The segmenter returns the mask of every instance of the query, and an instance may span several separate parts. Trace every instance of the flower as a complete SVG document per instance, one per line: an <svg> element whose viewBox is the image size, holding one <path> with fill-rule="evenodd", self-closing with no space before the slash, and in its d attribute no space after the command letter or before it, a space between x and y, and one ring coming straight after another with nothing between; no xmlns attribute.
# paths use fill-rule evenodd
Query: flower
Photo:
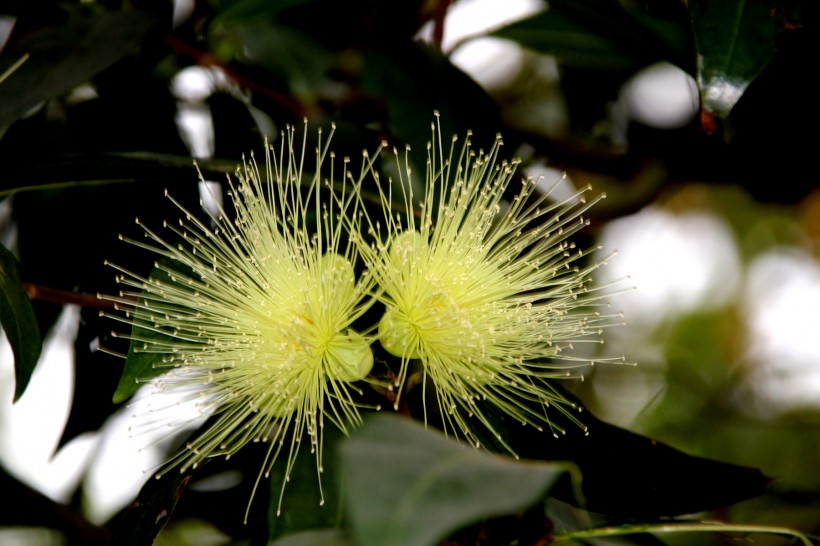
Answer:
<svg viewBox="0 0 820 546"><path fill-rule="evenodd" d="M374 362L369 339L351 327L371 304L372 278L366 275L355 280L356 249L343 227L356 225L357 188L347 170L347 159L337 173L334 155L328 148L332 132L323 144L320 130L315 173L303 186L306 136L299 148L294 129L289 128L278 150L266 146L266 170L261 173L253 157L237 170L238 181L228 179L235 214L233 220L222 210L206 225L169 196L185 216L177 225L163 223L175 240L161 236L139 222L149 242L124 239L161 257L147 279L118 266L118 282L129 288L116 296L100 296L126 309L126 316L112 315L132 326L132 351L156 356L154 366L170 371L159 379L160 390L189 393L204 414L213 416L215 422L166 464L162 472L178 465L182 471L195 467L209 457L232 455L252 440L271 443L253 491L283 450L287 453L287 474L291 471L300 444L306 435L322 472L322 433L326 417L344 432L361 421L355 397L360 391L353 383L367 376ZM343 187L334 190L331 183L338 174Z"/></svg>
<svg viewBox="0 0 820 546"><path fill-rule="evenodd" d="M550 418L546 408L553 405L583 427L574 414L575 405L550 386L549 380L579 376L578 367L592 365L590 359L571 354L574 343L594 341L616 315L598 312L603 303L596 290L589 287L591 273L604 262L582 267L575 264L590 251L579 251L567 238L589 223L582 215L604 195L587 202L582 196L589 188L561 201L551 203L549 194L537 194L535 179L526 179L508 206L501 198L515 176L518 161L500 161L501 137L497 137L489 152L475 151L468 137L458 150L454 136L449 150L444 150L439 121L432 125L432 138L427 147L426 190L417 209L409 160L402 161L394 148L400 180L379 185L384 218L366 220L373 243L360 242L362 257L382 291L379 297L386 308L378 327L378 339L386 351L402 360L395 385L400 393L408 378L411 362L420 362L423 377L432 381L445 432L458 433L479 447L481 443L473 427L476 420L506 445L483 409L487 402L523 423L563 432ZM396 201L405 203L403 216L390 211ZM424 412L427 421L426 396Z"/></svg>

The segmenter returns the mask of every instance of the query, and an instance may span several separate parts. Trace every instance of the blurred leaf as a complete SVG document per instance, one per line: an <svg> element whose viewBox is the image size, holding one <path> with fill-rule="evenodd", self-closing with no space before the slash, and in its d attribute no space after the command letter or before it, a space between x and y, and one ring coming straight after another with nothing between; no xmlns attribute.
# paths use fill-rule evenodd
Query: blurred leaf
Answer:
<svg viewBox="0 0 820 546"><path fill-rule="evenodd" d="M164 474L158 479L150 478L140 491L136 499L125 509L116 516L106 527L112 538L109 544L127 544L133 546L152 545L157 536L170 519L181 494L191 476L190 473L182 473L178 471L171 471Z"/></svg>
<svg viewBox="0 0 820 546"><path fill-rule="evenodd" d="M325 529L321 530L314 530L304 531L287 535L268 544L268 546L354 546L347 536L343 531L335 529Z"/></svg>
<svg viewBox="0 0 820 546"><path fill-rule="evenodd" d="M299 446L299 453L290 471L289 482L283 492L283 486L287 471L288 458L285 453L280 454L271 471L268 516L269 538L274 539L297 532L313 529L339 528L343 521L343 512L342 485L340 481L336 462L333 457L346 435L333 424L328 423L323 427L322 464L321 484L323 496L319 488L316 454L309 442L302 442ZM283 493L280 513L278 513L280 496Z"/></svg>
<svg viewBox="0 0 820 546"><path fill-rule="evenodd" d="M703 110L723 118L727 117L748 86L765 69L775 52L776 47L775 38L783 22L779 20L778 14L791 13L794 2L787 0L691 0L688 5L691 13L698 57L697 78Z"/></svg>
<svg viewBox="0 0 820 546"><path fill-rule="evenodd" d="M302 102L311 103L315 101L317 87L325 76L330 63L329 53L307 35L286 25L272 21L255 19L243 24L230 23L222 25L222 31L230 37L237 45L236 50L241 51L243 56L264 68L276 77L281 84L289 87L288 91Z"/></svg>
<svg viewBox="0 0 820 546"><path fill-rule="evenodd" d="M206 521L196 518L187 518L180 521L171 521L159 534L154 542L153 546L214 546L223 545L229 543L231 537Z"/></svg>
<svg viewBox="0 0 820 546"><path fill-rule="evenodd" d="M134 50L157 21L153 16L145 12L134 10L85 15L73 11L66 22L57 27L42 30L13 45L15 60L21 54L30 54L29 59L0 86L0 128L7 126L38 104L88 80Z"/></svg>
<svg viewBox="0 0 820 546"><path fill-rule="evenodd" d="M313 2L315 0L220 0L217 4L217 14L214 23L229 23L255 21L262 19L271 19L282 12L292 7Z"/></svg>
<svg viewBox="0 0 820 546"><path fill-rule="evenodd" d="M604 527L613 524L612 519L588 511L550 497L545 504L546 514L554 526L554 537L558 543L558 536L562 545L569 546L579 545L588 546L666 546L666 543L650 534L642 534L638 535L596 538L588 537L576 540L569 540L564 538L569 532ZM615 521L620 523L620 519Z"/></svg>
<svg viewBox="0 0 820 546"><path fill-rule="evenodd" d="M18 400L25 391L38 361L42 345L39 330L31 302L20 281L17 261L12 253L4 247L0 245L0 324L5 332L11 346L15 362L15 387L14 402Z"/></svg>
<svg viewBox="0 0 820 546"><path fill-rule="evenodd" d="M348 514L356 542L361 546L423 546L435 544L451 532L483 518L517 512L539 501L559 478L569 470L569 465L517 461L501 456L493 456L453 441L410 420L394 416L378 415L366 421L365 427L340 447Z"/></svg>
<svg viewBox="0 0 820 546"><path fill-rule="evenodd" d="M387 133L396 137L398 146L410 145L413 151L410 158L423 166L426 143L431 138L430 128L434 111L439 111L442 135L463 135L468 129L474 132L472 139L477 148L489 148L502 126L496 104L481 86L437 51L421 45L414 44L388 51L382 50L368 52L365 59L362 86L366 92L381 98L385 103L388 116ZM422 168L414 172L424 172Z"/></svg>
<svg viewBox="0 0 820 546"><path fill-rule="evenodd" d="M513 23L493 32L492 36L513 40L530 49L557 57L563 64L608 71L632 71L657 60L666 60L688 69L687 54L688 36L684 25L675 21L653 17L637 9L626 10L615 0L558 0L550 2L548 9L525 19Z"/></svg>
<svg viewBox="0 0 820 546"><path fill-rule="evenodd" d="M197 172L190 157L144 152L129 153L108 153L51 155L39 158L36 163L28 162L15 162L0 173L0 198L26 191L37 191L131 183L156 184L161 192L161 185L190 184L197 179ZM233 173L239 161L198 160L197 164L206 179L224 180L225 173Z"/></svg>
<svg viewBox="0 0 820 546"><path fill-rule="evenodd" d="M131 339L123 371L112 400L115 404L120 403L131 397L145 382L166 372L167 368L155 365L162 361L163 355L155 352L144 352L140 350L145 347L148 340L167 340L172 341L171 337L159 332L134 325L129 335ZM151 272L150 279L158 279L165 283L172 284L170 276L166 271L155 267ZM173 261L173 267L178 270L182 265Z"/></svg>
<svg viewBox="0 0 820 546"><path fill-rule="evenodd" d="M508 442L519 456L534 459L571 461L577 466L582 476L583 508L613 517L645 520L698 512L724 507L760 494L766 490L770 480L756 469L689 455L658 441L609 424L596 418L586 409L578 417L587 428L586 432L571 423L556 421L566 429L566 434L557 436L512 422L505 425ZM552 496L569 503L577 503L577 493L565 479L550 492ZM575 399L570 393L564 392L565 396Z"/></svg>

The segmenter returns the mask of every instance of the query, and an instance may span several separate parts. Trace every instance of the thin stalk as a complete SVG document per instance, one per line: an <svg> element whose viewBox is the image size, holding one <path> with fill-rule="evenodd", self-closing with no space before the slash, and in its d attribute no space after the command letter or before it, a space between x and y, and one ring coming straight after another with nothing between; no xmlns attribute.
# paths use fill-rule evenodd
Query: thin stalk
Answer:
<svg viewBox="0 0 820 546"><path fill-rule="evenodd" d="M758 533L790 536L799 540L805 546L814 546L815 542L807 535L792 529L774 526L756 525L725 524L717 522L699 522L693 523L638 524L578 530L554 535L553 539L555 543L576 539L598 538L627 535L641 533L653 533L658 534L688 532L750 533Z"/></svg>

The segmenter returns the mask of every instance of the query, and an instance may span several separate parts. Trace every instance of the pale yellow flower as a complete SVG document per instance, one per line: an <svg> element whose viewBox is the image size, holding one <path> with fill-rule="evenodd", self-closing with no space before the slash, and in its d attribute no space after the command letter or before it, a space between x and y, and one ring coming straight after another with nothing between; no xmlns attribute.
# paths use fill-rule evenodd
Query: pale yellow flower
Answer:
<svg viewBox="0 0 820 546"><path fill-rule="evenodd" d="M488 152L474 150L469 137L458 147L454 137L449 148L444 147L439 124L435 122L427 152L424 195L417 204L409 159L394 153L400 179L379 184L383 213L379 219L367 218L371 243L361 240L361 254L381 289L385 311L379 325L378 337L384 349L402 360L395 387L401 392L413 362L419 363L423 386L431 382L445 429L479 444L474 425L481 424L506 446L504 437L497 433L483 408L490 403L521 422L562 432L550 419L549 405L575 419L576 407L549 384L554 379L581 376L579 368L591 364L588 356L576 356L573 344L600 341L601 328L620 319L606 309L597 292L590 288L590 275L602 262L579 266L588 251L577 250L567 238L589 223L582 214L603 196L585 202L584 191L556 203L546 194L539 194L534 179L524 179L516 195L507 204L502 196L514 179L518 163L499 160L500 136ZM396 202L405 203L400 215L393 208Z"/></svg>
<svg viewBox="0 0 820 546"><path fill-rule="evenodd" d="M331 135L317 147L315 174L303 175L306 141L296 142L292 127L281 139L281 147L266 149L266 169L261 173L252 157L237 173L238 180L230 182L229 197L236 212L221 212L204 224L175 201L185 217L177 223L164 223L168 233L161 236L142 224L148 242L126 239L160 257L148 279L117 266L119 282L127 287L118 297L100 296L115 301L127 314L115 317L133 326L132 350L157 356L154 365L170 371L158 380L162 390L191 393L203 415L213 415L216 420L163 468L191 469L210 457L229 457L251 441L269 442L267 457L256 484L269 473L274 461L284 450L290 474L300 443L307 440L315 453L318 472L322 469L322 431L327 419L344 431L360 423L357 381L367 377L374 362L369 339L353 329L353 324L371 305L372 277L365 275L356 280L357 247L351 244L344 227L356 227L358 184L349 176L346 159L340 167L328 147ZM344 186L332 188L334 179Z"/></svg>

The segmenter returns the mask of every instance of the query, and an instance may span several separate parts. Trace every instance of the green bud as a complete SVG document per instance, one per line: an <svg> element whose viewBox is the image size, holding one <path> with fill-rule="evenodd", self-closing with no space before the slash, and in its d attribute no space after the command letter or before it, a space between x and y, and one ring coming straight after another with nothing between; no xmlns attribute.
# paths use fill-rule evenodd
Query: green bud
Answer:
<svg viewBox="0 0 820 546"><path fill-rule="evenodd" d="M341 381L351 382L363 379L370 373L374 362L374 358L367 339L360 334L352 330L348 330L347 334L338 334L327 348L327 356L330 376Z"/></svg>
<svg viewBox="0 0 820 546"><path fill-rule="evenodd" d="M418 346L418 332L405 316L392 307L387 309L380 321L379 326L379 339L384 349L395 356L406 358L419 358L420 354Z"/></svg>

